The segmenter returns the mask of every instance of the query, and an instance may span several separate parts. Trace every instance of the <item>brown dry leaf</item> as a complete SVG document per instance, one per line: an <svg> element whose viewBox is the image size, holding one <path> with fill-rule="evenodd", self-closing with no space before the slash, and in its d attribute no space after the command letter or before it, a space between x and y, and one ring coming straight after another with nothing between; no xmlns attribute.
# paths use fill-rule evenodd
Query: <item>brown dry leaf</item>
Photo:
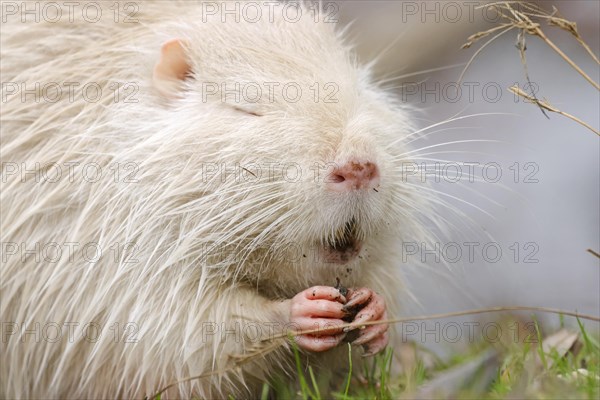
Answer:
<svg viewBox="0 0 600 400"><path fill-rule="evenodd" d="M542 344L542 349L545 355L550 355L555 350L562 359L575 345L579 337L579 333L568 330L564 328L543 339ZM555 360L551 357L546 357L546 361L547 367L551 367ZM535 353L536 357L536 363L538 367L542 367L542 361L538 353Z"/></svg>

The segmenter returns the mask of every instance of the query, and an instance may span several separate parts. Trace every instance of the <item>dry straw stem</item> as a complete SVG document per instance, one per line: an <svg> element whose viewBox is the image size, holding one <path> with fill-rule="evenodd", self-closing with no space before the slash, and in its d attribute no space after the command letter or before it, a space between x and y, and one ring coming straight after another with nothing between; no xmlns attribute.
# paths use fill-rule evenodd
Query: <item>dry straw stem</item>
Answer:
<svg viewBox="0 0 600 400"><path fill-rule="evenodd" d="M537 105L542 109L559 114L571 119L585 127L600 136L600 132L578 118L572 115L565 112L561 111L550 105L547 101L538 99L526 93L521 89L517 86L513 86L509 88L511 92Z"/></svg>
<svg viewBox="0 0 600 400"><path fill-rule="evenodd" d="M541 28L541 24L534 21L543 20L551 26L557 27L571 34L598 65L600 61L578 32L576 23L561 17L556 7L553 6L553 12L549 13L530 3L518 1L501 1L483 5L477 8L494 8L504 22L497 26L488 30L476 33L468 38L462 48L468 48L476 42L498 31L501 31L494 36L478 49L468 62L460 76L459 81L463 79L464 75L469 67L482 50L499 37L514 29L519 31L517 44L521 57L521 61L525 69L526 80L530 83L525 58L525 34L539 37L597 90L600 90L600 86L545 35ZM526 94L525 98L532 99L532 102L539 106L542 111L546 110L561 114L570 118L598 134L598 130L592 128L587 124L569 114L561 112L547 103L539 100L533 95ZM514 88L509 88L514 93ZM518 95L525 92L519 91Z"/></svg>
<svg viewBox="0 0 600 400"><path fill-rule="evenodd" d="M355 323L351 323L340 325L341 328L359 328L371 325L401 323L414 321L438 319L495 312L518 311L533 311L560 314L588 320L600 322L600 317L591 315L551 308L527 306L507 306L505 307L496 307L476 309L455 312L399 318L375 321ZM295 331L272 336L264 341L269 341L286 337L290 335L294 336L321 332L324 330L322 329L315 329L299 331Z"/></svg>
<svg viewBox="0 0 600 400"><path fill-rule="evenodd" d="M587 253L588 252L597 257L598 258L600 258L600 254L591 249L587 249Z"/></svg>
<svg viewBox="0 0 600 400"><path fill-rule="evenodd" d="M359 329L371 325L398 323L425 320L439 319L469 315L473 315L494 312L519 311L533 311L560 314L593 321L600 322L600 317L557 309L542 307L516 306L509 306L505 307L497 307L476 309L456 312L427 315L367 322L361 323L350 323L337 326L337 328L350 328ZM278 348L284 344L284 339L299 335L316 333L320 333L324 329L310 329L312 330L294 331L272 336L262 341L263 345L258 345L245 354L232 356L233 365L219 370L212 371L174 382L162 388L152 395L145 398L151 400L156 398L171 388L183 383L212 376L239 369L243 364L261 357Z"/></svg>

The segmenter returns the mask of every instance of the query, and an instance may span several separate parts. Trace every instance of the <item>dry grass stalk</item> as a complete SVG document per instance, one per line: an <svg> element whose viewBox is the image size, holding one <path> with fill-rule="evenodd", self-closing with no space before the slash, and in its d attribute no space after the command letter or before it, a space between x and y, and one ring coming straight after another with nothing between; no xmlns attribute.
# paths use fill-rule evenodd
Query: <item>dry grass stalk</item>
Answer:
<svg viewBox="0 0 600 400"><path fill-rule="evenodd" d="M587 249L587 253L588 252L593 255L597 257L598 258L600 258L600 254L597 252L591 249Z"/></svg>
<svg viewBox="0 0 600 400"><path fill-rule="evenodd" d="M478 32L470 36L462 48L468 48L481 39L499 31L501 31L480 47L468 62L460 76L459 81L462 81L466 71L481 51L497 38L514 29L518 30L517 43L525 73L527 82L531 83L527 69L525 54L526 47L525 42L526 35L536 36L540 38L596 89L600 91L600 86L557 46L544 33L538 21L546 21L548 25L556 27L567 32L575 38L597 64L600 64L599 60L578 32L576 23L563 18L555 6L550 13L532 4L519 1L498 1L481 6L477 8L494 8L503 22L499 25L486 31ZM536 98L534 92L530 95L513 86L510 91L529 100L538 106L547 117L545 110L557 113L567 117L579 123L597 134L598 130L593 128L579 119L569 114L563 112Z"/></svg>
<svg viewBox="0 0 600 400"><path fill-rule="evenodd" d="M572 115L562 111L554 107L544 100L540 100L528 94L521 89L517 86L513 86L509 88L511 92L539 106L543 110L545 110L559 114L571 119L597 134L600 135L600 132L578 118Z"/></svg>

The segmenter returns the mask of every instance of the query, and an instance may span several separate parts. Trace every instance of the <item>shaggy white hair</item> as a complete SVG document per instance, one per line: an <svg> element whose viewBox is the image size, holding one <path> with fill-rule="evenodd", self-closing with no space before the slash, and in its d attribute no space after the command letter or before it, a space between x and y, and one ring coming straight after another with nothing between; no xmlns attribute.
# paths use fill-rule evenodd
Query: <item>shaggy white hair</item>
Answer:
<svg viewBox="0 0 600 400"><path fill-rule="evenodd" d="M335 26L303 6L303 18L294 23L277 8L269 15L266 5L259 21L208 16L198 1L137 2L136 23L122 22L130 10L122 10L116 23L111 2L101 2L104 17L92 24L77 16L70 22L66 8L60 21L21 22L20 15L6 15L1 38L2 98L1 283L2 353L0 395L5 398L142 398L173 382L212 371L216 374L176 385L163 396L213 398L227 395L252 396L274 372L292 375L293 355L287 340L232 370L235 361L258 345L257 337L243 327L259 327L259 337L281 332L290 314L280 302L313 285L334 285L338 277L345 287L367 286L387 297L389 316L397 315L394 302L400 289L398 242L427 238L418 216L425 206L422 197L412 186L403 184L402 163L407 160L405 139L411 131L405 108L372 81L368 66L360 66ZM356 157L377 162L382 180L377 192L332 194L325 190L322 177L315 179L315 167ZM183 38L192 73L167 97L152 84L152 71L159 58L162 43L173 38ZM314 254L354 217L358 235L364 242L362 256L344 265L322 263ZM346 346L321 354L305 354L314 364L346 364ZM236 94L235 83L241 89L264 89L259 100L249 93ZM303 90L298 102L291 98L298 86ZM282 258L279 252L287 246L295 250ZM236 173L214 173L215 165Z"/></svg>

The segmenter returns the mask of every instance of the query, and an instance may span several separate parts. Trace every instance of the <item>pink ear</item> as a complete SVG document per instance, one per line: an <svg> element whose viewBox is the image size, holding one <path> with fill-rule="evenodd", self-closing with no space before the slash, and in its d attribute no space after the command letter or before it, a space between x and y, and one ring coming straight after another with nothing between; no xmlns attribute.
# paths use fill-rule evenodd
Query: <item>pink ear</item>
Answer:
<svg viewBox="0 0 600 400"><path fill-rule="evenodd" d="M186 41L181 39L173 39L166 42L162 45L160 58L154 68L153 77L154 86L158 89L160 93L168 97L175 97L180 89L180 82L185 79L190 72L191 68L187 59L185 51Z"/></svg>

